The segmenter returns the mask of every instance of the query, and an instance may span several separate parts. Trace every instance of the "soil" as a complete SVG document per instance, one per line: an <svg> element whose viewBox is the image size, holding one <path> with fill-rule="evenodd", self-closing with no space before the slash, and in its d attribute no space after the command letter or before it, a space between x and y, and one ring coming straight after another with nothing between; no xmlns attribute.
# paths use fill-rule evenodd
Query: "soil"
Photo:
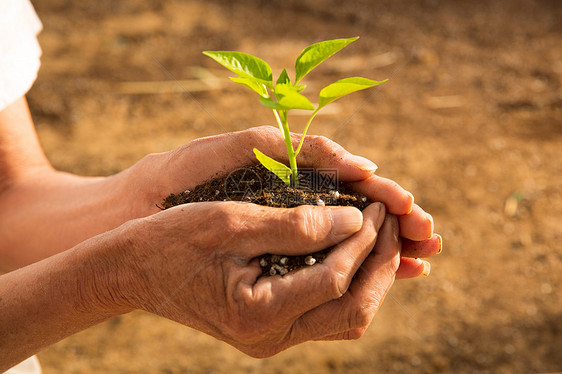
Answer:
<svg viewBox="0 0 562 374"><path fill-rule="evenodd" d="M362 210L368 205L367 199L364 195L354 192L348 187L336 179L332 174L324 175L317 173L312 169L299 169L298 186L288 186L280 179L260 164L234 170L225 177L212 180L197 186L192 190L187 190L177 194L171 194L162 201L162 208L167 209L182 204L209 201L238 201L246 203L253 203L270 207L289 208L305 205L338 206L353 206ZM263 276L284 275L291 271L322 262L330 252L330 248L309 255L295 256L282 256L271 254L265 254L259 257L259 261Z"/></svg>
<svg viewBox="0 0 562 374"><path fill-rule="evenodd" d="M557 0L466 1L408 0L353 1L317 0L93 1L33 0L45 28L39 39L43 49L42 68L28 98L44 151L57 169L84 175L108 175L123 170L148 153L171 150L193 139L275 122L270 111L256 104L256 95L228 80L229 73L200 52L204 50L239 50L259 56L272 64L275 75L292 66L296 54L313 42L340 37L362 37L306 77L307 92L316 92L324 85L344 77L361 76L377 80L391 79L381 87L353 94L334 103L320 112L309 132L330 137L350 151L372 159L379 167L378 174L396 181L416 195L416 202L433 215L436 231L443 235L444 252L431 259L432 271L428 278L397 281L364 337L354 342L309 342L267 359L257 361L202 333L139 311L108 321L51 346L38 355L45 373L375 373L542 373L562 371L562 161L562 3ZM302 131L305 119L295 114L291 130ZM185 93L170 77L180 80Z"/></svg>

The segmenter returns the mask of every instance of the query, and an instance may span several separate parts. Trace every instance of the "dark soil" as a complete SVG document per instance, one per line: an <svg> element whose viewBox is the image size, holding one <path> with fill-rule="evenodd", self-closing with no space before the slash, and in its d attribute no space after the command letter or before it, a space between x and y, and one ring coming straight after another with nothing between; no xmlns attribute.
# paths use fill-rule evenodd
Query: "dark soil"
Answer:
<svg viewBox="0 0 562 374"><path fill-rule="evenodd" d="M276 176L260 164L238 169L223 178L217 178L197 186L192 190L187 190L178 194L170 194L162 203L162 208L167 209L181 204L214 201L237 201L273 207L288 208L304 205L339 206L354 206L362 210L369 204L365 196L354 192L343 183L339 182L336 177L336 173L327 172L320 174L311 169L299 169L299 181L298 186L288 186ZM284 275L289 272L316 263L321 263L328 254L331 248L308 255L296 256L282 256L270 254L265 254L259 258L262 274L267 276L279 274Z"/></svg>

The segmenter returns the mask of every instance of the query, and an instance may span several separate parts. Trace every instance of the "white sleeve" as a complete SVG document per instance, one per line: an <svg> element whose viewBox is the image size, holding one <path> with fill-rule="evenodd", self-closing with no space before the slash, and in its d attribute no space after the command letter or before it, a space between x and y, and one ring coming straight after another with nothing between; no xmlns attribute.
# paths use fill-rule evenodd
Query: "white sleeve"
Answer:
<svg viewBox="0 0 562 374"><path fill-rule="evenodd" d="M42 29L42 25L29 0L0 0L0 111L20 97L25 95L35 81L40 64L41 51L36 36Z"/></svg>

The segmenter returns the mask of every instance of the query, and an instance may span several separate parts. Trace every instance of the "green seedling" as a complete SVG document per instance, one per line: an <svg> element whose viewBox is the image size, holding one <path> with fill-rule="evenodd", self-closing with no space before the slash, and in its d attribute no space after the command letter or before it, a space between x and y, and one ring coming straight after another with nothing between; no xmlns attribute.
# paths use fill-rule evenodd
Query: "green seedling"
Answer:
<svg viewBox="0 0 562 374"><path fill-rule="evenodd" d="M308 73L325 60L333 55L358 38L359 37L330 40L313 44L305 48L297 58L295 64L295 79L291 82L287 70L283 69L278 79L274 82L271 67L261 59L245 53L233 51L208 51L202 52L239 76L229 78L259 94L261 104L272 109L286 146L289 163L289 167L273 159L254 148L254 153L261 164L280 178L288 185L298 186L297 164L296 158L302 147L305 136L312 121L319 111L328 104L350 93L376 86L388 80L376 81L360 77L352 77L339 80L325 87L320 91L317 106L313 105L310 100L301 93L307 86L299 83ZM288 121L288 112L293 109L300 109L312 111L310 117L305 127L297 149L293 148Z"/></svg>

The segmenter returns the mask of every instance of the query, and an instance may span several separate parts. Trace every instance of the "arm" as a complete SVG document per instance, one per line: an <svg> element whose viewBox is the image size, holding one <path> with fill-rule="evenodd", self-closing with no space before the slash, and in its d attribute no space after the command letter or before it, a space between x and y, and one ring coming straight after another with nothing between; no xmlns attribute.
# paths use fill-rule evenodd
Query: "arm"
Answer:
<svg viewBox="0 0 562 374"><path fill-rule="evenodd" d="M139 214L120 200L125 187L119 178L111 177L105 178L81 177L55 171L45 157L39 144L25 99L21 98L0 113L0 238L0 271L5 271L20 267L57 253L71 247L87 238L116 227L128 219Z"/></svg>

